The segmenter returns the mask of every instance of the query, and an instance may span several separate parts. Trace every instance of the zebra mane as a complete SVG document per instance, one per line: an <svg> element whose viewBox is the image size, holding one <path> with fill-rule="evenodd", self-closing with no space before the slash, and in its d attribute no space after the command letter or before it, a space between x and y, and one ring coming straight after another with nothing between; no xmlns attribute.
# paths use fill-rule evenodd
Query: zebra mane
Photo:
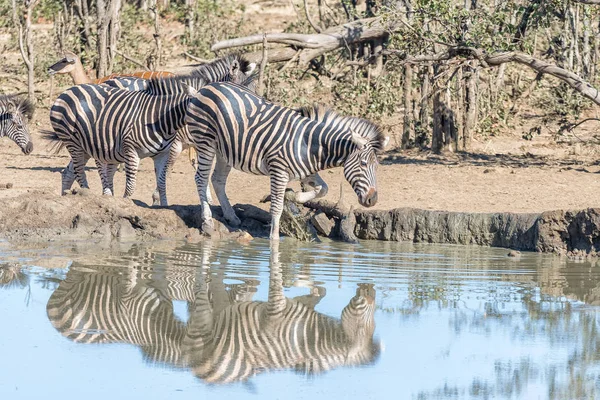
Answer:
<svg viewBox="0 0 600 400"><path fill-rule="evenodd" d="M165 78L154 78L149 81L146 91L153 94L175 94L187 92L187 85L197 90L209 83L234 79L239 76L245 77L245 79L239 83L246 86L253 82L255 73L246 77L246 74L251 73L254 67L239 53L232 53L206 64L202 65L185 75L176 76Z"/></svg>
<svg viewBox="0 0 600 400"><path fill-rule="evenodd" d="M26 117L28 121L31 121L34 113L35 107L33 103L26 98L18 95L0 95L0 113L10 112L11 106L17 111Z"/></svg>
<svg viewBox="0 0 600 400"><path fill-rule="evenodd" d="M296 110L300 115L322 123L334 123L346 126L350 129L364 138L368 139L377 154L382 154L386 143L386 138L379 126L365 119L351 116L341 116L335 111L324 105L316 103L310 106L304 106Z"/></svg>

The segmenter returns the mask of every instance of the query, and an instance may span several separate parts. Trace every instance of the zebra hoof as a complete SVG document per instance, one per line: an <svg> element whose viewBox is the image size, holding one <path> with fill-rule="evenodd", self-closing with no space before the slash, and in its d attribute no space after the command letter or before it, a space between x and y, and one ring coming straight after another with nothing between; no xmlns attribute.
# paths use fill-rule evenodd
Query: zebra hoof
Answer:
<svg viewBox="0 0 600 400"><path fill-rule="evenodd" d="M211 236L214 234L215 230L214 222L212 221L212 217L210 220L206 221L203 222L201 228L203 233L207 235Z"/></svg>
<svg viewBox="0 0 600 400"><path fill-rule="evenodd" d="M229 225L232 227L239 227L241 224L241 220L235 215L231 216L233 217L225 217L225 219L228 225Z"/></svg>

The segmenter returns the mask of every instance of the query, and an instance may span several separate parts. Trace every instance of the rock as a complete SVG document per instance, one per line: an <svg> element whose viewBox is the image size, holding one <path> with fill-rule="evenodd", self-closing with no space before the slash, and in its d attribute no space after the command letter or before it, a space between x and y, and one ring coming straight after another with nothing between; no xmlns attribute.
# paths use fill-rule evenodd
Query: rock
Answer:
<svg viewBox="0 0 600 400"><path fill-rule="evenodd" d="M247 244L254 239L252 235L251 236L248 232L242 231L240 231L236 238L236 241L242 244Z"/></svg>
<svg viewBox="0 0 600 400"><path fill-rule="evenodd" d="M189 228L188 232L185 236L185 240L190 243L196 243L200 242L204 240L204 238L200 233L198 229L194 228Z"/></svg>
<svg viewBox="0 0 600 400"><path fill-rule="evenodd" d="M515 250L511 250L507 255L509 257L520 257L521 255L521 253L520 252Z"/></svg>
<svg viewBox="0 0 600 400"><path fill-rule="evenodd" d="M9 189L13 187L13 183L9 183L11 182L7 183L0 184L0 189Z"/></svg>
<svg viewBox="0 0 600 400"><path fill-rule="evenodd" d="M359 242L354 232L356 225L356 219L352 206L349 211L341 218L339 230L339 235L340 239L346 242L355 244Z"/></svg>
<svg viewBox="0 0 600 400"><path fill-rule="evenodd" d="M116 238L120 241L132 241L137 239L137 233L135 229L128 220L124 219L120 219L115 225L116 231Z"/></svg>
<svg viewBox="0 0 600 400"><path fill-rule="evenodd" d="M336 225L322 212L318 212L311 217L311 221L314 226L318 232L327 237L329 237L333 228Z"/></svg>

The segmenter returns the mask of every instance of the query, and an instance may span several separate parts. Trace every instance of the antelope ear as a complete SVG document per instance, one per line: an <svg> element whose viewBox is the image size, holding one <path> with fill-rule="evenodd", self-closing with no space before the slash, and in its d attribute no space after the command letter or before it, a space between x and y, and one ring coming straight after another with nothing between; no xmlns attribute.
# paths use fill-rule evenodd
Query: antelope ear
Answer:
<svg viewBox="0 0 600 400"><path fill-rule="evenodd" d="M386 136L383 143L382 149L385 149L389 143L390 139L390 137L388 136Z"/></svg>
<svg viewBox="0 0 600 400"><path fill-rule="evenodd" d="M351 139L354 144L356 145L359 150L362 150L367 143L368 141L369 140L361 136L357 133L353 131L352 130L352 135Z"/></svg>

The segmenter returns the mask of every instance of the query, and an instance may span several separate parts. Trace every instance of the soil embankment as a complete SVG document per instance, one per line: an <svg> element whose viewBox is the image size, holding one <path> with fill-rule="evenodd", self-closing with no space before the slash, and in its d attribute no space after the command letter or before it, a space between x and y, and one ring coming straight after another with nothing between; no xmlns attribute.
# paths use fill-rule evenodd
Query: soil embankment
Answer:
<svg viewBox="0 0 600 400"><path fill-rule="evenodd" d="M355 210L356 224L354 232L359 239L424 242L431 243L470 244L508 248L527 251L549 252L579 256L588 255L596 256L600 250L600 209L590 209L575 211L552 211L540 213L473 213L433 211L410 208L398 208L388 211ZM59 196L42 192L31 192L25 195L0 200L0 237L12 241L44 241L64 239L95 240L117 240L121 241L163 239L185 239L196 241L203 239L199 231L199 206L173 206L165 208L152 208L138 201L93 195L84 189L73 195ZM265 211L252 205L236 205L236 210L243 221L242 232L228 228L222 224L217 224L217 236L248 240L247 232L254 236L268 236L269 214ZM331 211L334 204L322 201L312 204L312 208L320 208L329 216L332 226L331 237L338 235L340 223ZM220 219L220 207L214 207L213 212L216 218Z"/></svg>

